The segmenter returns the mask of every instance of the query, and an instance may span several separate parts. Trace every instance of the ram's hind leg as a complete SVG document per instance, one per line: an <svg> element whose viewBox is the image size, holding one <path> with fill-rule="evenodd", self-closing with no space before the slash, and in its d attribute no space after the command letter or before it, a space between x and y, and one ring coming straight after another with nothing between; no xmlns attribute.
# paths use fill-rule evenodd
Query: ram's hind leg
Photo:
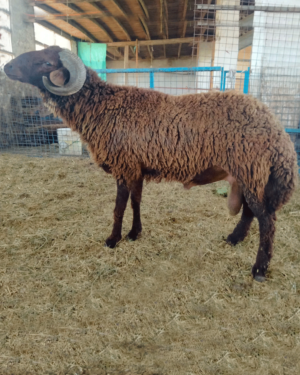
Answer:
<svg viewBox="0 0 300 375"><path fill-rule="evenodd" d="M265 212L258 216L259 227L260 233L260 242L255 264L252 269L252 273L255 280L261 282L265 280L265 276L273 253L273 243L275 232L275 214L276 213L272 214Z"/></svg>
<svg viewBox="0 0 300 375"><path fill-rule="evenodd" d="M254 215L247 203L244 196L242 197L243 205L243 209L241 218L239 222L232 233L227 237L227 242L232 245L236 245L238 243L243 241L247 235L254 217Z"/></svg>
<svg viewBox="0 0 300 375"><path fill-rule="evenodd" d="M117 194L114 212L114 222L113 229L111 235L107 238L106 242L106 246L111 247L109 248L114 248L119 241L121 240L122 236L121 234L122 230L122 223L124 214L128 200L129 196L129 190L125 184L118 181L117 182Z"/></svg>
<svg viewBox="0 0 300 375"><path fill-rule="evenodd" d="M143 184L143 179L141 178L142 179L136 181L132 183L130 187L131 199L131 204L133 211L133 219L132 228L126 237L130 240L135 241L142 230L142 226L140 214L140 206L142 194Z"/></svg>
<svg viewBox="0 0 300 375"><path fill-rule="evenodd" d="M273 244L275 232L275 224L276 216L275 211L271 211L267 206L266 200L260 202L254 195L249 192L245 192L245 198L250 208L254 215L258 219L259 225L260 239L259 248L257 254L256 261L252 269L252 273L255 280L261 282L265 280L266 273L273 253Z"/></svg>

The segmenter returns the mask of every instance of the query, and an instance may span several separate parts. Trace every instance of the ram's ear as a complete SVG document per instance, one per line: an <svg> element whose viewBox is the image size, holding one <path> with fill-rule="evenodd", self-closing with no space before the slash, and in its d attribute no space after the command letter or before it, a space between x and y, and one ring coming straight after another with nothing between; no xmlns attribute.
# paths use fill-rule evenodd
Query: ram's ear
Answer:
<svg viewBox="0 0 300 375"><path fill-rule="evenodd" d="M70 77L70 75L67 69L63 67L59 69L52 72L51 72L49 77L51 82L56 86L62 87Z"/></svg>

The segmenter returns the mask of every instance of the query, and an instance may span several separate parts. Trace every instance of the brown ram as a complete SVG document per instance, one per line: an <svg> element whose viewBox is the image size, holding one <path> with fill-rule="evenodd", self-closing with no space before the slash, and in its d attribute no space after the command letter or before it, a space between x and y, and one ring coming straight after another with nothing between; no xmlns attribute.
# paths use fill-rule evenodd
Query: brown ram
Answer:
<svg viewBox="0 0 300 375"><path fill-rule="evenodd" d="M232 214L237 214L243 206L241 219L226 241L234 245L245 238L254 217L259 220L260 241L256 262L251 270L256 281L263 281L271 258L276 219L275 212L289 200L295 187L297 177L296 156L292 142L277 119L266 106L252 97L235 92L214 92L176 97L150 90L112 85L101 80L94 71L86 67L76 55L59 47L50 47L44 50L25 53L5 65L5 72L9 78L39 87L45 104L66 122L70 128L80 134L83 141L88 144L91 155L97 164L117 179L117 193L113 231L106 241L107 246L113 247L120 241L123 215L130 194L133 211L133 223L128 239L136 240L141 230L140 208L143 180L168 181L179 181L187 188L222 180L228 180L232 187L229 199L229 207Z"/></svg>

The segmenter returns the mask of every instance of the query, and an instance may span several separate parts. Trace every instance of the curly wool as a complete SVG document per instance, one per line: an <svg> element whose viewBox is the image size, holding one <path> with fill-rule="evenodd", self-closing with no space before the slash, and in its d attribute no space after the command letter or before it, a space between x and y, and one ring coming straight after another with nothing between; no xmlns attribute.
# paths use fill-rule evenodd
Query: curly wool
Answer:
<svg viewBox="0 0 300 375"><path fill-rule="evenodd" d="M187 184L198 174L213 166L220 167L235 178L242 187L253 194L262 202L265 188L272 173L279 187L273 202L275 209L288 201L295 187L297 173L296 168L296 155L293 144L277 119L266 106L254 98L234 91L205 93L192 95L172 96L155 91L133 87L116 86L102 81L95 72L87 67L87 80L80 92L68 97L60 97L45 91L43 95L46 102L66 123L73 130L79 132L83 141L87 143L91 155L97 164L113 174L116 179L131 182L142 177L159 182L163 179L170 181L177 181Z"/></svg>

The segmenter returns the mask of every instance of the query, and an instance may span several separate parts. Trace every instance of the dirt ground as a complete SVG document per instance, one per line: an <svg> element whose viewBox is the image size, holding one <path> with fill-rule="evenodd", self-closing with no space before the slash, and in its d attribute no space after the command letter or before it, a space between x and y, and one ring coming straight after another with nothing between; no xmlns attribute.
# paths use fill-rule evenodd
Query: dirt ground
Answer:
<svg viewBox="0 0 300 375"><path fill-rule="evenodd" d="M239 218L229 216L226 206L226 199L215 194L213 190L226 184L221 183L192 189L186 192L180 184L149 184L145 186L142 205L143 234L137 242L121 241L116 249L104 248L104 242L111 230L116 187L112 177L97 169L89 159L60 158L29 158L22 156L0 155L1 216L0 249L0 374L78 374L209 375L299 375L300 369L300 188L294 195L293 200L278 213L275 249L267 283L252 282L251 271L258 246L258 226L255 220L248 238L233 249L223 240L233 229ZM130 230L132 214L129 204L124 223L124 235Z"/></svg>

